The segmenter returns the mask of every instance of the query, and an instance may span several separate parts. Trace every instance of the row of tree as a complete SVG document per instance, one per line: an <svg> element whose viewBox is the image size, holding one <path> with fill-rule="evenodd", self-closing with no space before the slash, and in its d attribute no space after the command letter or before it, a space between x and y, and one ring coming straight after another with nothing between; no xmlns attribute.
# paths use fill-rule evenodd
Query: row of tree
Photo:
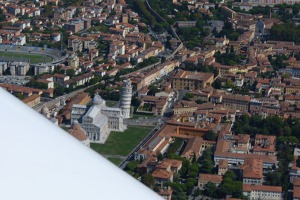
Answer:
<svg viewBox="0 0 300 200"><path fill-rule="evenodd" d="M285 23L281 24L273 25L270 31L269 39L273 40L290 41L294 42L298 44L300 43L300 27L295 25L294 23Z"/></svg>
<svg viewBox="0 0 300 200"><path fill-rule="evenodd" d="M246 115L242 115L244 116L239 117L235 123L233 127L233 131L238 134L250 134L254 136L257 134L271 135L275 135L277 136L279 141L283 141L284 142L287 138L284 137L291 137L291 136L295 137L295 142L297 142L300 138L300 120L298 119L289 118L286 120L283 119L278 116L269 116L265 118L260 117L262 116L256 115L251 116ZM291 138L288 140L292 140Z"/></svg>
<svg viewBox="0 0 300 200"><path fill-rule="evenodd" d="M203 192L204 195L215 199L218 198L224 198L228 195L230 195L236 198L243 198L242 191L242 181L239 180L237 174L230 170L229 170L224 174L223 179L223 180L219 186L220 187L216 187L216 185L210 182L205 185L205 188Z"/></svg>
<svg viewBox="0 0 300 200"><path fill-rule="evenodd" d="M140 15L146 23L152 25L150 26L154 27L156 23L156 19L149 11L146 7L145 3L141 0L133 0L133 2L132 2L135 9Z"/></svg>

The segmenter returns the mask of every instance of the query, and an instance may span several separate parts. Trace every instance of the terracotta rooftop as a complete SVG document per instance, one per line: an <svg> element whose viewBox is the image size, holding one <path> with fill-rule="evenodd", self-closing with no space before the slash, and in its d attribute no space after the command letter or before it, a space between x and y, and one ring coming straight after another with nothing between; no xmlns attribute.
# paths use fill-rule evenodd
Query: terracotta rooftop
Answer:
<svg viewBox="0 0 300 200"><path fill-rule="evenodd" d="M173 159L164 159L164 161L171 163L171 167L177 168L181 166L182 165L182 161Z"/></svg>
<svg viewBox="0 0 300 200"><path fill-rule="evenodd" d="M240 135L234 135L234 137L233 138L239 142L237 143L248 143L250 139L250 135L242 134L238 134Z"/></svg>
<svg viewBox="0 0 300 200"><path fill-rule="evenodd" d="M67 132L71 135L80 141L83 141L87 139L85 131L81 128L79 124L74 124L70 130Z"/></svg>
<svg viewBox="0 0 300 200"><path fill-rule="evenodd" d="M296 198L299 199L300 197L300 187L294 186L293 191L293 198L296 199Z"/></svg>
<svg viewBox="0 0 300 200"><path fill-rule="evenodd" d="M204 174L200 173L199 176L199 182L208 182L217 183L221 183L223 179L222 176L218 175L210 174Z"/></svg>
<svg viewBox="0 0 300 200"><path fill-rule="evenodd" d="M159 169L167 170L170 166L171 168L171 163L168 162L164 160L164 161L161 162L157 164L156 168Z"/></svg>
<svg viewBox="0 0 300 200"><path fill-rule="evenodd" d="M300 178L299 177L295 177L294 180L293 185L296 186L300 186Z"/></svg>
<svg viewBox="0 0 300 200"><path fill-rule="evenodd" d="M228 161L226 160L221 159L219 162L219 168L228 168Z"/></svg>
<svg viewBox="0 0 300 200"><path fill-rule="evenodd" d="M259 179L263 178L263 163L261 159L250 158L246 158L243 165L241 166L241 170L243 170L243 178L252 178Z"/></svg>
<svg viewBox="0 0 300 200"><path fill-rule="evenodd" d="M165 179L169 179L173 176L173 172L166 171L161 169L156 169L152 174L153 177L156 178Z"/></svg>
<svg viewBox="0 0 300 200"><path fill-rule="evenodd" d="M24 103L28 103L40 97L41 96L37 94L33 94L35 95L32 95L22 100Z"/></svg>
<svg viewBox="0 0 300 200"><path fill-rule="evenodd" d="M183 78L188 79L203 80L205 82L210 79L210 78L214 76L214 74L212 73L195 72L194 72L182 70L179 70L177 74L176 74L174 78Z"/></svg>
<svg viewBox="0 0 300 200"><path fill-rule="evenodd" d="M223 99L227 99L241 101L245 101L250 102L251 98L250 96L239 95L225 94L227 95L223 95Z"/></svg>
<svg viewBox="0 0 300 200"><path fill-rule="evenodd" d="M275 192L282 193L282 187L275 186L259 185L255 185L243 184L243 191L245 192L260 191L264 191Z"/></svg>

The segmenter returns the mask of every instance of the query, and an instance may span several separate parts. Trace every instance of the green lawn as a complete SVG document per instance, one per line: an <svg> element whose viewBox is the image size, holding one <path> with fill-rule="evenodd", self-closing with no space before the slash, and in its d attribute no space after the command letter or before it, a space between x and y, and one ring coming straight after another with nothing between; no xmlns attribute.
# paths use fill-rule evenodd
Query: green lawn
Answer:
<svg viewBox="0 0 300 200"><path fill-rule="evenodd" d="M129 127L126 131L122 132L112 132L105 143L106 144L97 144L93 143L91 144L91 148L98 152L98 153L108 155L116 155L127 156L137 145L137 144L149 134L151 130L150 128L138 127Z"/></svg>
<svg viewBox="0 0 300 200"><path fill-rule="evenodd" d="M17 58L22 58L29 59L31 64L41 63L45 63L50 62L53 60L51 57L45 55L37 54L21 53L4 52L0 51L0 57Z"/></svg>
<svg viewBox="0 0 300 200"><path fill-rule="evenodd" d="M156 118L158 116L150 115L137 114L133 114L132 118L130 119L135 119L144 118L142 119L146 118L148 119L152 118Z"/></svg>
<svg viewBox="0 0 300 200"><path fill-rule="evenodd" d="M114 101L106 100L106 106L111 107L115 106L118 102L119 101Z"/></svg>
<svg viewBox="0 0 300 200"><path fill-rule="evenodd" d="M107 159L113 163L118 166L122 161L122 160L123 159L110 157Z"/></svg>

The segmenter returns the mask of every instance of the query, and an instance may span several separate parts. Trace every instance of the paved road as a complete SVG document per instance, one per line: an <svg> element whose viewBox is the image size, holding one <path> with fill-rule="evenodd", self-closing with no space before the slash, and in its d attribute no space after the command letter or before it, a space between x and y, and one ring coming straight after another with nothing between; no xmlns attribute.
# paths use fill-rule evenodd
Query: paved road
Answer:
<svg viewBox="0 0 300 200"><path fill-rule="evenodd" d="M115 158L124 159L122 160L126 159L126 156L118 155L111 155L105 154L101 154L103 157L108 158Z"/></svg>
<svg viewBox="0 0 300 200"><path fill-rule="evenodd" d="M127 157L127 158L123 160L119 166L122 169L124 169L128 162L131 160L135 153L136 152L150 140L155 134L164 124L164 121L163 123L159 123L143 140L137 145Z"/></svg>
<svg viewBox="0 0 300 200"><path fill-rule="evenodd" d="M157 117L153 118L140 117L139 119L126 119L124 120L124 124L134 126L155 126L159 120L161 118Z"/></svg>

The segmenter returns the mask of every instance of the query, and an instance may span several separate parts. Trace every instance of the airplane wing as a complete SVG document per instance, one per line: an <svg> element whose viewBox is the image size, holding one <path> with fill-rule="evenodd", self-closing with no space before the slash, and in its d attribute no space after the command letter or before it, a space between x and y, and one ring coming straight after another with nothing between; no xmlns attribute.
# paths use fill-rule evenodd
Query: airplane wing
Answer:
<svg viewBox="0 0 300 200"><path fill-rule="evenodd" d="M103 200L115 199L134 200L151 200L162 199L161 197L102 157L98 154L81 143L64 131L4 90L0 87L0 200L7 200L90 200L94 199Z"/></svg>

